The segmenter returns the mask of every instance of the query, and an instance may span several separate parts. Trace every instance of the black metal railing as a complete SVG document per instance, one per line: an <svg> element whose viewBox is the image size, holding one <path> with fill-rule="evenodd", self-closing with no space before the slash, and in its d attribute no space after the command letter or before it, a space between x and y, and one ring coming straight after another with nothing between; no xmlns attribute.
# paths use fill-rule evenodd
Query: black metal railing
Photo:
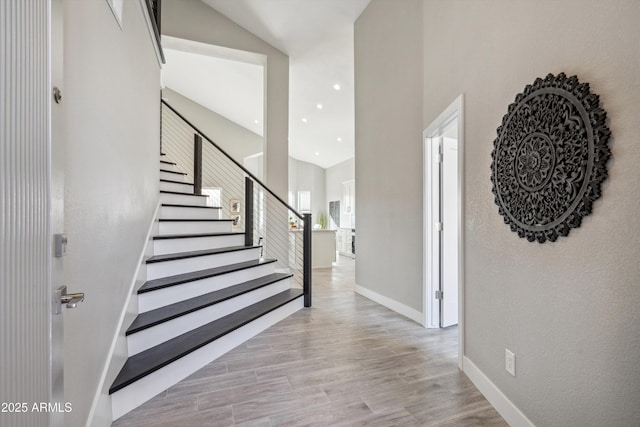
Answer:
<svg viewBox="0 0 640 427"><path fill-rule="evenodd" d="M209 194L212 201L221 207L221 217L233 219L233 230L245 232L245 246L262 246L261 257L276 259L276 269L281 272L287 272L293 275L293 286L302 287L304 294L304 307L311 307L311 238L312 223L311 214L300 214L233 157L200 130L178 111L162 99L161 142L162 151L173 161L177 162L190 179L194 181L194 194Z"/></svg>

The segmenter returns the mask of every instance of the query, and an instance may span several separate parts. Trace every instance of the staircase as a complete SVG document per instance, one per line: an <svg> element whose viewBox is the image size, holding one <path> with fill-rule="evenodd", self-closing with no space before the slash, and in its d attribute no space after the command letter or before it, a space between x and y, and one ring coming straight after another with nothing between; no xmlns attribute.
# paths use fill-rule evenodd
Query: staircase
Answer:
<svg viewBox="0 0 640 427"><path fill-rule="evenodd" d="M261 258L262 246L245 245L245 232L233 232L232 219L221 219L221 207L207 207L207 196L194 195L194 184L185 182L186 174L164 156L160 165L160 205L157 233L153 238L153 255L146 260L147 280L136 292L138 315L126 331L128 358L110 388L113 420L118 418L245 341L303 307L303 290L293 285L292 275L277 266L277 260Z"/></svg>

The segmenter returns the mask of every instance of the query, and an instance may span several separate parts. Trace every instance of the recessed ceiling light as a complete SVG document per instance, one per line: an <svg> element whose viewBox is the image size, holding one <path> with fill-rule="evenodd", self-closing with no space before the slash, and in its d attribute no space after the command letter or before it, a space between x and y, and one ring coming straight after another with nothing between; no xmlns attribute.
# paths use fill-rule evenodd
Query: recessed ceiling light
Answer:
<svg viewBox="0 0 640 427"><path fill-rule="evenodd" d="M307 118L302 118L302 120L301 118L302 122L307 123L308 119L307 121Z"/></svg>
<svg viewBox="0 0 640 427"><path fill-rule="evenodd" d="M340 84L337 83L333 85L333 88L337 91L339 91L341 88Z"/></svg>
<svg viewBox="0 0 640 427"><path fill-rule="evenodd" d="M254 120L254 123L257 124L259 123L259 120Z"/></svg>
<svg viewBox="0 0 640 427"><path fill-rule="evenodd" d="M313 153L317 156L321 155L318 153L320 152L318 152Z"/></svg>
<svg viewBox="0 0 640 427"><path fill-rule="evenodd" d="M340 138L339 136L337 139L338 142L341 142L342 140L341 136Z"/></svg>
<svg viewBox="0 0 640 427"><path fill-rule="evenodd" d="M316 105L317 109L322 109L323 107L323 105L319 103L319 104Z"/></svg>

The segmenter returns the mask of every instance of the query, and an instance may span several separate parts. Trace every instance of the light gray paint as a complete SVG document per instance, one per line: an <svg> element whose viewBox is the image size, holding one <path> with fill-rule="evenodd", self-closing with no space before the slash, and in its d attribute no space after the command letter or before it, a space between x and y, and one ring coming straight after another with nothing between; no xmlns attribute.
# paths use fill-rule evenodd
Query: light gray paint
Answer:
<svg viewBox="0 0 640 427"><path fill-rule="evenodd" d="M342 206L343 194L343 183L355 179L355 172L354 168L355 164L354 157L329 168L325 170L326 181L326 203L325 210L328 219L329 209L329 203L333 201L340 201ZM327 218L327 226L331 223Z"/></svg>
<svg viewBox="0 0 640 427"><path fill-rule="evenodd" d="M422 132L424 128L422 117L422 3L417 0L405 0L401 2L381 1L374 0L355 23L355 160L357 245L356 281L358 285L399 302L418 311L422 311L423 292L422 287Z"/></svg>
<svg viewBox="0 0 640 427"><path fill-rule="evenodd" d="M262 152L263 138L251 131L229 120L215 112L174 91L168 87L163 89L162 96L167 102L210 138L232 157L241 163L245 157L251 156Z"/></svg>
<svg viewBox="0 0 640 427"><path fill-rule="evenodd" d="M289 160L289 191L293 192L294 202L294 206L300 211L297 202L297 191L311 191L311 207L312 219L314 224L318 223L318 218L320 213L328 214L328 207L325 196L325 169L314 164L298 160L290 157Z"/></svg>
<svg viewBox="0 0 640 427"><path fill-rule="evenodd" d="M0 425L21 427L49 425L49 414L31 410L33 402L51 402L52 381L50 364L51 298L50 279L51 257L49 216L51 212L49 185L50 173L48 121L50 116L49 47L48 3L44 2L27 4L22 0L8 0L0 2L0 120L0 286L3 296L0 307L0 401L3 405L0 414ZM26 403L28 407L15 409L4 404Z"/></svg>
<svg viewBox="0 0 640 427"><path fill-rule="evenodd" d="M637 25L640 14L640 4L634 0L618 0L604 4L596 0L538 1L423 1L424 51L417 54L418 61L424 60L421 127L430 124L461 92L465 97L465 355L532 421L539 426L634 426L640 418L640 371L637 366L640 349L640 263L640 223L636 217L640 207L640 151L637 106L640 101L640 32ZM608 163L609 177L603 186L603 197L594 204L594 212L567 238L542 245L518 238L503 222L490 189L490 154L498 125L518 92L535 79L550 73L577 74L599 96L610 118L613 160ZM398 121L392 113L376 115L391 98L356 90L356 181L362 187L364 170L369 180L390 151L402 152L406 163L397 163L382 170L389 186L409 197L404 174L415 155L413 142L395 137L386 150L368 156L357 137L367 125L381 133L387 124ZM374 0L356 26L356 83L363 77L358 64L375 42L387 50L389 43L402 52L411 51L415 42L381 30L401 12L391 15L389 2ZM389 55L380 55L379 60L367 60L368 72L384 66L387 76L366 87L371 90L404 93L408 61L390 61ZM422 251L419 242L405 237L402 250L405 257L386 264L395 270L415 268L410 253ZM504 371L504 348L516 353L516 377ZM363 248L358 258L358 273L376 266ZM374 199L358 187L358 228L362 226L360 205ZM413 2L393 2L393 7L416 13ZM398 281L387 283L386 294L403 301L392 293ZM421 180L421 169L410 169L415 181ZM414 108L410 98L396 108ZM388 194L380 195L378 202L389 201Z"/></svg>
<svg viewBox="0 0 640 427"><path fill-rule="evenodd" d="M66 415L65 426L85 425L92 401L100 385L100 377L109 356L110 346L119 326L118 321L132 281L158 197L160 71L140 3L136 1L124 1L123 31L118 25L106 1L65 2L65 33L64 94L67 140L65 187L65 225L69 240L65 269L69 290L86 292L86 301L76 309L65 312L65 397L73 406L73 411Z"/></svg>
<svg viewBox="0 0 640 427"><path fill-rule="evenodd" d="M164 1L162 11L162 28L163 34L179 38L267 55L267 62L265 70L265 94L266 104L264 121L265 125L265 183L281 197L286 197L287 191L288 129L289 75L289 57L233 22L199 0Z"/></svg>
<svg viewBox="0 0 640 427"><path fill-rule="evenodd" d="M638 212L640 208L640 151L637 106L640 101L640 32L637 23L640 18L640 3L634 0L607 2L577 0L532 2L503 0L490 2L426 1L424 10L425 36L424 124L428 122L459 93L464 92L466 108L465 236L466 272L465 348L467 356L537 425L589 426L602 425L634 425L640 417L640 371L637 366L640 349L640 268L638 262L640 251ZM610 177L603 186L603 197L594 204L594 212L567 238L542 245L529 243L508 230L494 203L489 176L490 154L498 125L515 95L536 78L550 73L575 74L598 94L609 116L614 160L608 163ZM504 372L504 347L516 353L516 378Z"/></svg>

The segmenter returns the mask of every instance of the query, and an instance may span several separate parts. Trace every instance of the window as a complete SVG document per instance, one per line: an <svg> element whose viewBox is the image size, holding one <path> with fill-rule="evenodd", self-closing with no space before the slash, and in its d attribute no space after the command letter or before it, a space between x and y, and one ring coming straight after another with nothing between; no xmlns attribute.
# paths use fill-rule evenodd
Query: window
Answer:
<svg viewBox="0 0 640 427"><path fill-rule="evenodd" d="M309 191L298 191L298 210L302 213L310 213L311 211L311 192Z"/></svg>

